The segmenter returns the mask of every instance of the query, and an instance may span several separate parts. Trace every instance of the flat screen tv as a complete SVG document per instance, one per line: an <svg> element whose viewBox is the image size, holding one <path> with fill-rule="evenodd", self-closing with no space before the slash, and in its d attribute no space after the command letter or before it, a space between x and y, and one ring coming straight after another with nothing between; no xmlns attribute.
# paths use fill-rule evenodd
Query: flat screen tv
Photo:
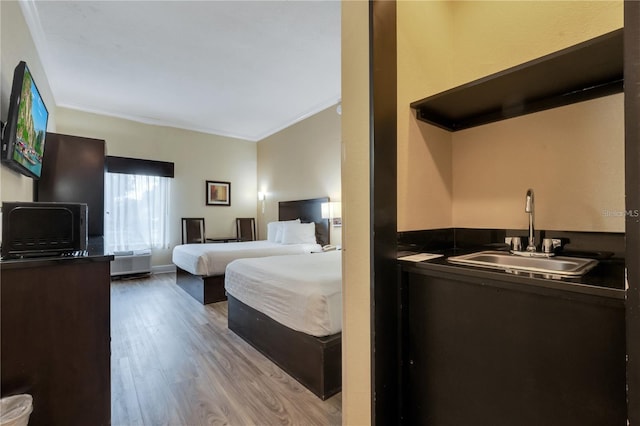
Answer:
<svg viewBox="0 0 640 426"><path fill-rule="evenodd" d="M8 111L7 122L3 132L2 143L1 159L4 164L25 175L36 179L40 178L42 166L48 117L48 112L29 69L24 61L21 61L15 69Z"/></svg>

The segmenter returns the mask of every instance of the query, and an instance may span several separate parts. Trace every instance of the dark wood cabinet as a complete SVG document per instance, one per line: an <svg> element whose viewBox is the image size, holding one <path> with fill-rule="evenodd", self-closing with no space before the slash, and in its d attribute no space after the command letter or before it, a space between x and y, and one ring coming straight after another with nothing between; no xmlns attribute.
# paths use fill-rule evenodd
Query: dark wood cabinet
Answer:
<svg viewBox="0 0 640 426"><path fill-rule="evenodd" d="M105 168L105 141L103 140L47 132L46 138L45 153L43 157L42 176L36 183L35 201L48 202L63 202L84 203L88 204L88 236L102 236L104 228L104 190Z"/></svg>
<svg viewBox="0 0 640 426"><path fill-rule="evenodd" d="M81 258L46 260L20 260L0 262L1 391L3 396L25 393L33 395L33 409L29 425L110 425L110 256L90 256Z"/></svg>
<svg viewBox="0 0 640 426"><path fill-rule="evenodd" d="M625 321L624 298L609 298L495 282L489 279L426 273L407 273L404 280L405 302L405 414L406 424L416 425L537 426L541 425L626 426L625 363Z"/></svg>

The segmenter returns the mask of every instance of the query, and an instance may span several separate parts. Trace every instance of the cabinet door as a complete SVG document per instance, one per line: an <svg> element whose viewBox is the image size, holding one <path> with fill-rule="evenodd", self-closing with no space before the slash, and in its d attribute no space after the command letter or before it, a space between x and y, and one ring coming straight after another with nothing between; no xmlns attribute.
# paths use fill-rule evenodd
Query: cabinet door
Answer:
<svg viewBox="0 0 640 426"><path fill-rule="evenodd" d="M580 425L622 426L626 424L624 310L622 301L616 305L601 303L596 299L565 297L501 288L486 282L467 282L409 273L408 288L408 351L407 370L409 400L407 404L409 424L499 426Z"/></svg>
<svg viewBox="0 0 640 426"><path fill-rule="evenodd" d="M106 425L110 423L110 307L109 262L52 262L57 265L14 269L2 267L0 292L1 362L1 382L2 396L26 392L32 395L34 407L29 425Z"/></svg>

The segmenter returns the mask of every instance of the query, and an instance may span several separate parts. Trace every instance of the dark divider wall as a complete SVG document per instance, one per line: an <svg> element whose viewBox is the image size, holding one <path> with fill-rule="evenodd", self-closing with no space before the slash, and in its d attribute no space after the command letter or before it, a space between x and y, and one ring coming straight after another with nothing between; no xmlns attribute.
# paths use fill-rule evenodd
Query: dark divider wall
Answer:
<svg viewBox="0 0 640 426"><path fill-rule="evenodd" d="M640 262L640 217L636 214L640 209L640 122L638 118L640 114L640 2L633 0L625 0L624 5L624 47L625 62L624 66L625 94L625 159L626 217L626 247L628 288L627 292L626 313L628 365L627 363L628 413L629 423L633 426L640 425Z"/></svg>
<svg viewBox="0 0 640 426"><path fill-rule="evenodd" d="M371 233L371 292L372 414L372 425L400 424L400 406L402 398L399 382L400 365L399 342L399 289L396 265L397 245L397 132L396 1L374 0L369 7L370 85L370 141Z"/></svg>

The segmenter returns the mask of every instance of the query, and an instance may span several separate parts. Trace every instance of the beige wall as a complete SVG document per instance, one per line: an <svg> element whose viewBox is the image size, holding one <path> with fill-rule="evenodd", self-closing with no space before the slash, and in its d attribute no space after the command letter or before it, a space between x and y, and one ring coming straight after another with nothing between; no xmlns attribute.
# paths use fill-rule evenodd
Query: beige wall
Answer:
<svg viewBox="0 0 640 426"><path fill-rule="evenodd" d="M254 217L256 213L257 198L256 179L256 143L225 137L167 127L144 124L122 119L62 108L58 108L58 133L103 139L106 140L107 155L175 162L175 177L172 182L170 219L171 229L171 248L181 242L180 217L204 217L207 237L226 237L235 235L235 217ZM231 181L231 206L205 206L205 184L205 180ZM171 264L171 249L153 251L152 262L154 266Z"/></svg>
<svg viewBox="0 0 640 426"><path fill-rule="evenodd" d="M264 214L259 203L258 211L258 232L261 239L266 239L266 223L278 220L278 201L315 198L328 196L333 201L341 201L340 157L341 153L341 116L335 111L337 107L333 106L258 142L257 147L258 169L257 174L258 190L266 193ZM341 227L331 227L330 234L332 244L341 244Z"/></svg>
<svg viewBox="0 0 640 426"><path fill-rule="evenodd" d="M369 108L368 3L363 1L342 2L342 128L343 152L342 160L343 230L343 274L342 391L343 425L366 425L371 423L371 408L370 295L370 241L369 128Z"/></svg>
<svg viewBox="0 0 640 426"><path fill-rule="evenodd" d="M421 2L402 1L397 3L397 63L398 132L397 155L398 167L397 178L398 198L397 215L398 231L448 227L452 227L452 154L451 133L429 126L423 126L415 118L415 112L408 107L411 102L441 91L453 85L452 70L454 53L452 38L448 36L453 32L453 14L450 2L443 1Z"/></svg>
<svg viewBox="0 0 640 426"><path fill-rule="evenodd" d="M454 53L452 70L454 86L476 79L573 45L619 28L623 27L623 4L622 0L610 1L544 1L534 0L532 1L459 1L447 2L451 5L454 22L454 32L447 37L453 38Z"/></svg>
<svg viewBox="0 0 640 426"><path fill-rule="evenodd" d="M38 53L36 49L18 2L12 2L0 1L0 119L6 122L14 69L22 59L27 63L49 112L48 130L53 131L56 127L56 115L54 99ZM0 169L0 200L5 201L33 201L33 180L18 173L2 165Z"/></svg>
<svg viewBox="0 0 640 426"><path fill-rule="evenodd" d="M448 133L416 120L415 113L408 108L409 103L447 89L589 39L622 27L622 1L608 2L575 1L571 2L467 2L398 2L398 170L398 231L452 227L504 228L524 226L526 219L521 205L527 187L533 187L536 192L538 227L550 229L596 231L624 231L622 219L603 216L602 211L623 209L624 185L622 95L556 109L454 133ZM513 164L522 164L515 172Z"/></svg>
<svg viewBox="0 0 640 426"><path fill-rule="evenodd" d="M453 134L454 171L453 176L453 225L459 227L527 229L529 216L524 212L525 194L528 188L533 188L535 193L535 225L540 229L574 231L624 232L624 217L609 215L603 212L624 211L624 130L623 95L619 94L470 129Z"/></svg>

